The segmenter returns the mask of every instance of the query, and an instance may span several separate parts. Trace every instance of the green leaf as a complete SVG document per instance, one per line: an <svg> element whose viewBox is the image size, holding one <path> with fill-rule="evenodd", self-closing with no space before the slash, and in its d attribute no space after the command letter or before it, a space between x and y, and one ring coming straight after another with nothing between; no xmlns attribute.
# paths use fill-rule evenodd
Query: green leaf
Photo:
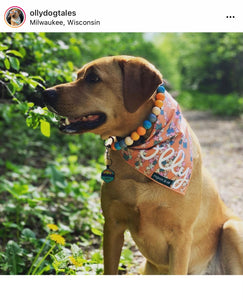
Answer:
<svg viewBox="0 0 243 300"><path fill-rule="evenodd" d="M99 229L95 228L92 227L91 230L93 234L94 232L94 234L99 236L103 236L103 234Z"/></svg>
<svg viewBox="0 0 243 300"><path fill-rule="evenodd" d="M21 53L21 54L23 58L26 54L26 52L25 48L22 48L18 51Z"/></svg>
<svg viewBox="0 0 243 300"><path fill-rule="evenodd" d="M20 63L18 58L14 57L9 57L9 60L12 68L18 71L20 66Z"/></svg>
<svg viewBox="0 0 243 300"><path fill-rule="evenodd" d="M7 84L9 90L11 94L12 97L15 93L16 91L16 86L12 80L11 82Z"/></svg>
<svg viewBox="0 0 243 300"><path fill-rule="evenodd" d="M24 83L19 80L18 79L13 77L11 81L11 82L14 86L17 91L19 91L23 88L24 84Z"/></svg>
<svg viewBox="0 0 243 300"><path fill-rule="evenodd" d="M28 116L26 119L26 125L31 128L36 129L39 125L40 121L39 120L36 116Z"/></svg>
<svg viewBox="0 0 243 300"><path fill-rule="evenodd" d="M14 173L19 173L21 169L21 167L15 164L8 160L7 160L5 164L5 167L9 170L16 172Z"/></svg>
<svg viewBox="0 0 243 300"><path fill-rule="evenodd" d="M70 60L69 62L68 60L67 65L71 72L72 70L73 72L74 66L74 65Z"/></svg>
<svg viewBox="0 0 243 300"><path fill-rule="evenodd" d="M103 262L103 257L100 252L97 252L93 254L92 257L92 262L98 264L104 263Z"/></svg>
<svg viewBox="0 0 243 300"><path fill-rule="evenodd" d="M13 187L9 187L5 189L10 193L16 198L20 198L21 195L24 195L28 193L29 191L29 186L26 184L14 183Z"/></svg>
<svg viewBox="0 0 243 300"><path fill-rule="evenodd" d="M40 86L42 85L38 82L32 79L31 78L30 76L29 78L25 78L26 83L29 84L30 87L34 89L39 85Z"/></svg>
<svg viewBox="0 0 243 300"><path fill-rule="evenodd" d="M18 224L11 222L2 222L2 225L7 228L11 228L20 229L20 226Z"/></svg>
<svg viewBox="0 0 243 300"><path fill-rule="evenodd" d="M19 274L22 270L22 266L24 265L24 262L22 258L23 254L23 249L15 242L11 240L7 243L5 254L6 252L8 267L10 275L15 275Z"/></svg>
<svg viewBox="0 0 243 300"><path fill-rule="evenodd" d="M4 60L4 64L6 68L6 69L10 69L10 63L8 59L9 58L5 58Z"/></svg>
<svg viewBox="0 0 243 300"><path fill-rule="evenodd" d="M29 127L31 127L32 123L32 117L30 116L29 115L26 119L26 125Z"/></svg>
<svg viewBox="0 0 243 300"><path fill-rule="evenodd" d="M24 228L21 234L21 237L26 240L35 239L36 237L35 233L30 229L28 228Z"/></svg>
<svg viewBox="0 0 243 300"><path fill-rule="evenodd" d="M71 155L68 157L68 161L71 163L76 163L78 159L78 156L76 155Z"/></svg>
<svg viewBox="0 0 243 300"><path fill-rule="evenodd" d="M5 52L8 54L13 54L14 55L22 58L23 56L19 51L13 50L9 50Z"/></svg>
<svg viewBox="0 0 243 300"><path fill-rule="evenodd" d="M44 120L41 120L40 127L41 132L44 136L49 137L50 137L50 123Z"/></svg>
<svg viewBox="0 0 243 300"><path fill-rule="evenodd" d="M45 82L45 80L40 76L30 76L31 79L35 79L39 80L43 82Z"/></svg>
<svg viewBox="0 0 243 300"><path fill-rule="evenodd" d="M243 104L243 97L242 97L238 99L238 102L241 107Z"/></svg>
<svg viewBox="0 0 243 300"><path fill-rule="evenodd" d="M18 103L19 104L20 104L20 100L18 98L14 97L13 96L12 100Z"/></svg>
<svg viewBox="0 0 243 300"><path fill-rule="evenodd" d="M0 51L8 49L8 46L1 45L0 47Z"/></svg>

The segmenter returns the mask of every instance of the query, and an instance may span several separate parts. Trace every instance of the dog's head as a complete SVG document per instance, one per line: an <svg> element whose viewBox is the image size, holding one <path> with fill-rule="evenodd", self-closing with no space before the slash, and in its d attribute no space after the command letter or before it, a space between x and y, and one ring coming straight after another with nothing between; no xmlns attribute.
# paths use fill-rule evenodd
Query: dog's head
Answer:
<svg viewBox="0 0 243 300"><path fill-rule="evenodd" d="M20 16L21 10L16 8L12 9L9 13L9 14L11 17L12 18L16 19Z"/></svg>
<svg viewBox="0 0 243 300"><path fill-rule="evenodd" d="M55 86L44 91L44 102L50 110L61 116L66 117L65 123L63 119L60 129L63 133L78 134L89 131L101 135L104 139L111 135L121 136L129 133L130 127L133 129L135 124L139 122L138 118L145 118L145 110L141 108L146 106L159 85L162 81L162 77L158 70L145 59L126 56L115 56L97 59L91 62L82 67L78 72L76 81Z"/></svg>

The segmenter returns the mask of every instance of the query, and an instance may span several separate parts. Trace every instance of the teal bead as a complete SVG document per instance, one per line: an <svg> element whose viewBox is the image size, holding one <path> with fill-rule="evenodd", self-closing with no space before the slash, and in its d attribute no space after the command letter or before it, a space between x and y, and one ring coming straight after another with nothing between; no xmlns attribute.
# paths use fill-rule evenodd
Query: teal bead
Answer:
<svg viewBox="0 0 243 300"><path fill-rule="evenodd" d="M149 116L149 121L153 123L156 122L157 118L158 117L154 114L152 112Z"/></svg>
<svg viewBox="0 0 243 300"><path fill-rule="evenodd" d="M117 150L121 150L121 148L119 144L119 142L116 142L114 145L115 149Z"/></svg>
<svg viewBox="0 0 243 300"><path fill-rule="evenodd" d="M122 148L120 149L125 149L127 146L124 139L123 138L120 142L119 140L119 146Z"/></svg>
<svg viewBox="0 0 243 300"><path fill-rule="evenodd" d="M164 86L160 85L157 90L157 93L164 93L165 91L165 90Z"/></svg>
<svg viewBox="0 0 243 300"><path fill-rule="evenodd" d="M143 123L143 127L148 130L149 129L152 127L152 124L149 120L145 120Z"/></svg>

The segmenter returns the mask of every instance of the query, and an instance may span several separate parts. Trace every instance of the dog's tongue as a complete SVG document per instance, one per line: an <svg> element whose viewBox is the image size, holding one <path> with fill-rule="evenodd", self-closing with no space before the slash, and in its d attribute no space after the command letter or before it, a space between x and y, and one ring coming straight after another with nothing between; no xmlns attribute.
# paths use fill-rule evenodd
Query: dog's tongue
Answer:
<svg viewBox="0 0 243 300"><path fill-rule="evenodd" d="M69 134L80 134L90 130L94 129L103 124L106 120L106 115L103 113L100 113L96 114L88 114L82 117L74 118L68 118L68 117L60 119L60 126L59 128L61 132Z"/></svg>
<svg viewBox="0 0 243 300"><path fill-rule="evenodd" d="M68 118L68 121L71 123L75 123L80 121L84 122L91 121L95 121L100 117L97 115L86 115L88 116L79 117L81 118L76 118L72 119Z"/></svg>

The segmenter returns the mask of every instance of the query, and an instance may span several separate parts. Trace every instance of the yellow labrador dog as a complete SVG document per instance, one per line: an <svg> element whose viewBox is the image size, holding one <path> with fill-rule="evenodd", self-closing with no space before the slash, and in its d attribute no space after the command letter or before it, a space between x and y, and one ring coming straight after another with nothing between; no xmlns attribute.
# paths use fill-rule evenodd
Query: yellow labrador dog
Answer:
<svg viewBox="0 0 243 300"><path fill-rule="evenodd" d="M161 90L166 96L158 96L158 88L162 82L162 76L156 68L143 58L126 56L103 57L88 63L79 70L76 81L51 87L44 91L44 100L48 108L59 115L67 118L62 123L60 128L62 132L70 134L81 134L88 131L99 135L105 140L112 136L117 138L118 146L113 144L108 156L110 163L111 181L103 184L101 194L102 207L105 219L104 232L104 274L117 274L119 261L124 239L124 231L128 229L142 254L147 258L142 269L142 274L243 274L243 222L237 217L232 214L222 201L210 175L207 170L203 167L200 146L197 138L178 110L180 117L176 120L183 120L182 134L186 129L190 138L191 150L191 174L183 172L182 164L184 157L181 149L177 157L171 158L170 164L182 168L171 179L161 175L150 178L127 162L123 155L130 155L136 147L143 147L136 154L144 156L147 150L143 148L156 128L156 133L164 132L163 121L159 126L151 116L155 104L160 107L164 100L167 111L163 112L162 106L160 115L164 114L164 121L171 114L169 105L178 105L166 91ZM183 176L186 183L186 191L180 192L173 190L176 175ZM176 134L166 141L166 146L159 146L153 151L168 149L174 142ZM167 166L162 152L160 159L160 166ZM170 133L175 130L170 126ZM124 141L127 147L124 151ZM157 118L158 113L152 116ZM171 150L174 154L177 150ZM139 162L141 169L143 164Z"/></svg>

